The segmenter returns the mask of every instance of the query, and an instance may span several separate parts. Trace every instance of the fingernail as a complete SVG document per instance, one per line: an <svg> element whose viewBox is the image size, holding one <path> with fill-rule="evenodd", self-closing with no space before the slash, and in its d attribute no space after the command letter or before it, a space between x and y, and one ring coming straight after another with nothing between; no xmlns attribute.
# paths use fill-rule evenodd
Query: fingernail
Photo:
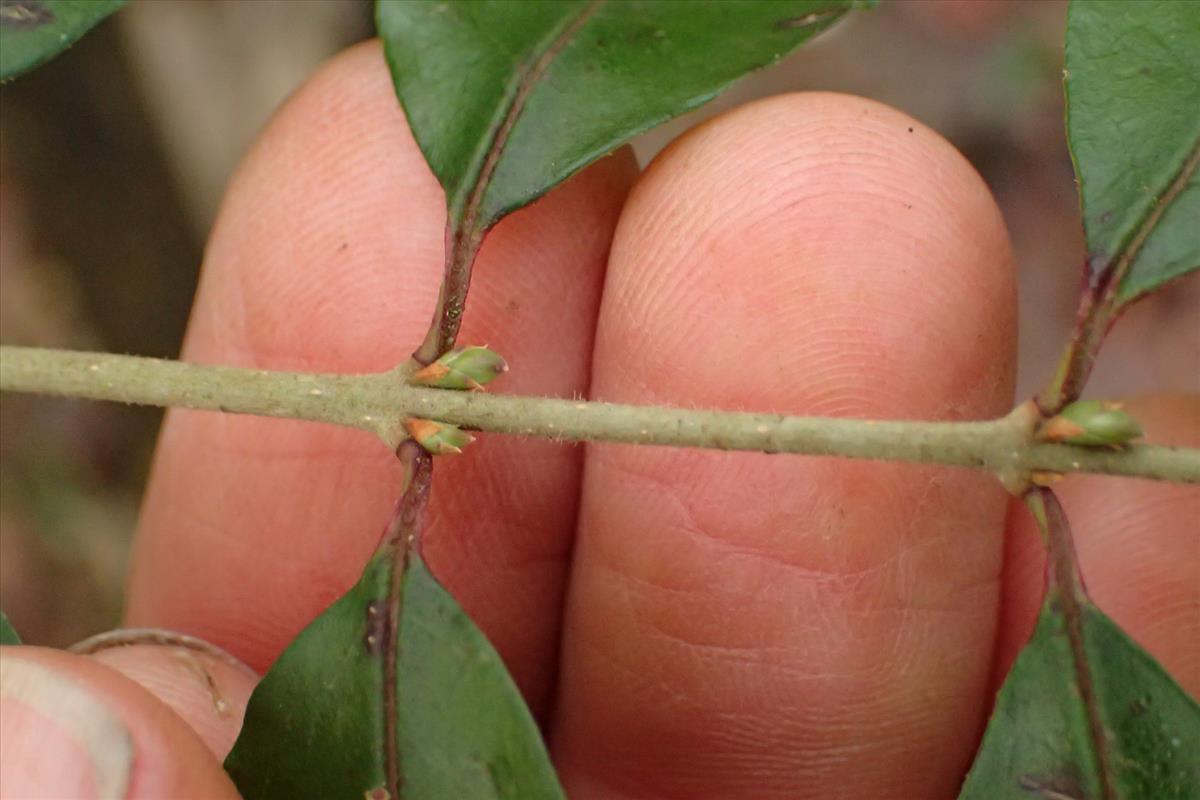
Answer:
<svg viewBox="0 0 1200 800"><path fill-rule="evenodd" d="M120 800L128 791L133 763L133 736L119 716L81 685L32 659L11 654L11 649L0 656L0 797L60 797Z"/></svg>
<svg viewBox="0 0 1200 800"><path fill-rule="evenodd" d="M90 656L125 675L149 690L184 718L217 756L223 758L232 747L240 729L248 697L258 677L251 669L226 651L206 641L173 631L142 628L110 631L91 637L69 648L70 652Z"/></svg>

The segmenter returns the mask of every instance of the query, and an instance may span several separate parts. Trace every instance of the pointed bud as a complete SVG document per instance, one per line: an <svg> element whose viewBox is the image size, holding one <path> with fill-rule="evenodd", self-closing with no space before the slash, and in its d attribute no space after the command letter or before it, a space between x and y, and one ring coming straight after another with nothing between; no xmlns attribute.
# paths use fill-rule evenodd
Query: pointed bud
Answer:
<svg viewBox="0 0 1200 800"><path fill-rule="evenodd" d="M436 455L461 453L463 448L474 441L474 437L454 425L418 418L408 418L405 422L405 427L411 437L429 452Z"/></svg>
<svg viewBox="0 0 1200 800"><path fill-rule="evenodd" d="M477 390L508 370L508 366L502 357L486 347L473 346L449 351L432 363L412 374L409 379L412 384L441 388L462 390L466 389Z"/></svg>
<svg viewBox="0 0 1200 800"><path fill-rule="evenodd" d="M1143 431L1136 420L1121 408L1121 404L1107 401L1089 400L1071 403L1042 427L1039 436L1042 440L1089 446L1121 446L1142 435Z"/></svg>

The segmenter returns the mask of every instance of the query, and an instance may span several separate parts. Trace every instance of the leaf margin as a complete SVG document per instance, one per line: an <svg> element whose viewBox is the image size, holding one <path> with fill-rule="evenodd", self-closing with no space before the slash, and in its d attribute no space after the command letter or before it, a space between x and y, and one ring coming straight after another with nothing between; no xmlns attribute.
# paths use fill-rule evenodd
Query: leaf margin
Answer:
<svg viewBox="0 0 1200 800"><path fill-rule="evenodd" d="M95 27L126 4L127 0L68 0L23 0L27 2L36 2L41 12L54 14L55 10L60 14L69 11L68 17L70 21L58 25L63 29L54 40L47 39L32 50L27 57L4 57L4 51L21 53L20 40L11 38L31 34L32 31L21 31L14 19L16 9L29 7L20 5L20 0L8 0L0 10L0 83L6 83L47 63L63 53ZM36 25L39 31L46 26L56 26L55 19ZM76 9L88 9L76 17Z"/></svg>

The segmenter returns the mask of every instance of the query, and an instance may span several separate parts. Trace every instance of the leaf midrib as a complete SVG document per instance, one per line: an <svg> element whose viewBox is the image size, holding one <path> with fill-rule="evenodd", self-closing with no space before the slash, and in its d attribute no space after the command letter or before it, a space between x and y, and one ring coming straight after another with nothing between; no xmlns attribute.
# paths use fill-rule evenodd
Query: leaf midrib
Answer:
<svg viewBox="0 0 1200 800"><path fill-rule="evenodd" d="M1140 297L1144 291L1119 300L1121 287L1131 270L1144 244L1157 227L1162 218L1186 186L1200 164L1200 137L1196 137L1190 150L1164 191L1157 195L1148 212L1137 226L1125 245L1118 252L1114 266L1105 284L1104 297L1098 308L1110 313Z"/></svg>
<svg viewBox="0 0 1200 800"><path fill-rule="evenodd" d="M499 105L490 130L491 134L481 155L473 159L480 165L472 182L472 188L464 207L458 231L475 232L490 224L491 220L480 220L480 212L494 173L517 121L520 117L534 89L552 62L579 30L604 4L607 0L591 0L572 16L565 16L559 25L536 47L531 50L528 66L519 73L510 91L506 93L506 102Z"/></svg>
<svg viewBox="0 0 1200 800"><path fill-rule="evenodd" d="M1113 761L1095 687L1092 667L1085 642L1084 629L1087 611L1090 605L1075 558L1072 536L1066 514L1054 493L1047 489L1041 489L1036 497L1040 505L1040 513L1031 506L1046 537L1051 564L1050 577L1050 590L1057 593L1058 605L1063 617L1068 648L1071 654L1076 685L1086 718L1089 744L1095 759L1102 800L1116 800Z"/></svg>
<svg viewBox="0 0 1200 800"><path fill-rule="evenodd" d="M411 548L418 547L423 513L427 503L432 479L432 457L420 449L412 439L402 443L397 455L409 472L409 479L384 536L384 546L392 548L387 604L387 635L383 644L383 673L382 700L384 715L383 759L386 785L396 800L402 798L403 771L400 757L399 730L400 707L398 658L404 585L410 559Z"/></svg>

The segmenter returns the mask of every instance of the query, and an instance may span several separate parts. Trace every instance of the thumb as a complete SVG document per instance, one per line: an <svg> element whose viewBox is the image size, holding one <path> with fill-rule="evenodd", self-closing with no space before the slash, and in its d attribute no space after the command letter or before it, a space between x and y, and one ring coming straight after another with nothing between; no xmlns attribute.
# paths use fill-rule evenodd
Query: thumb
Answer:
<svg viewBox="0 0 1200 800"><path fill-rule="evenodd" d="M179 715L197 734L220 761L227 756L240 732L249 696L258 680L256 673L225 651L201 639L169 631L154 629L119 629L94 636L71 647L70 652L90 656L138 683Z"/></svg>
<svg viewBox="0 0 1200 800"><path fill-rule="evenodd" d="M184 719L139 683L96 659L43 648L24 646L0 648L0 798L53 797L130 799L176 797L236 798L238 794L209 747Z"/></svg>

